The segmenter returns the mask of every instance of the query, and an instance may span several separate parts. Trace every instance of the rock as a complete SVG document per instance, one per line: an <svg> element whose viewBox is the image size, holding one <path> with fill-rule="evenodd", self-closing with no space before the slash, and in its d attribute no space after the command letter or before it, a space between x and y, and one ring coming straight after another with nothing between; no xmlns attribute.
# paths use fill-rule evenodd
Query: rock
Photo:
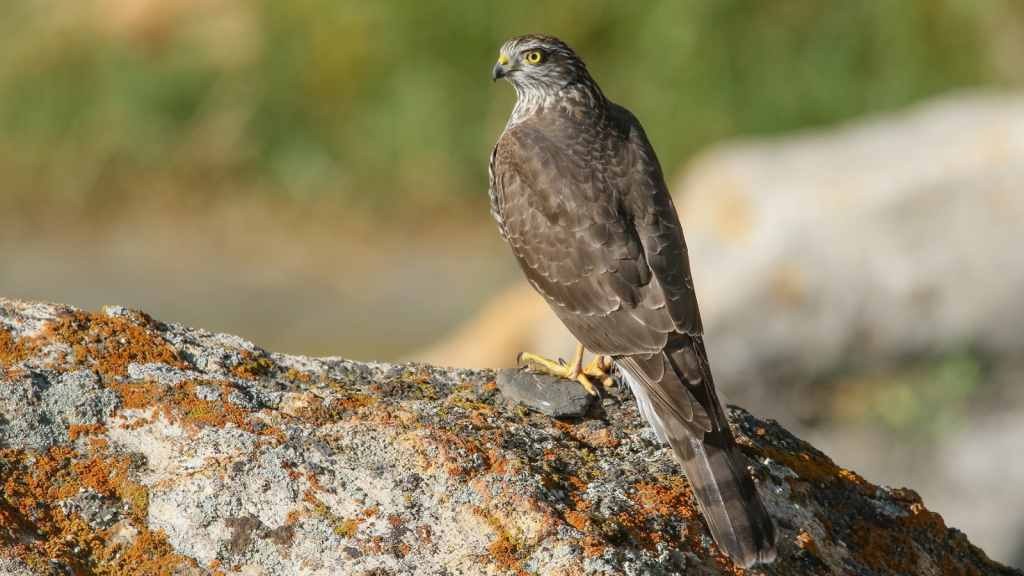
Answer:
<svg viewBox="0 0 1024 576"><path fill-rule="evenodd" d="M580 417L585 414L593 398L581 384L561 378L531 373L518 369L505 369L498 371L496 382L499 390L505 397L526 407L552 417Z"/></svg>
<svg viewBox="0 0 1024 576"><path fill-rule="evenodd" d="M140 312L118 308L94 314L59 305L0 299L0 570L18 574L567 574L735 574L734 566L717 552L675 460L640 420L632 398L606 396L583 417L559 420L513 407L497 390L494 372L300 357L266 352L237 337L160 323ZM836 574L1021 574L993 562L926 507L911 489L878 488L779 427L731 406L732 426L780 534L779 560L751 572L765 575ZM87 409L66 400L74 392Z"/></svg>

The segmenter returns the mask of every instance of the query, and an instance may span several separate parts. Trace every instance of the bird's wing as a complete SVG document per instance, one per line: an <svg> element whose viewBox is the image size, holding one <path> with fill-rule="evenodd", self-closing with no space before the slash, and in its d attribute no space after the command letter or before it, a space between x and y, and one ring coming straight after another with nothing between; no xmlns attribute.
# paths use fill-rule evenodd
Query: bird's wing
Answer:
<svg viewBox="0 0 1024 576"><path fill-rule="evenodd" d="M560 141L557 135L568 132L548 123L544 126L520 125L505 131L492 156L491 197L501 227L525 276L582 344L595 353L615 356L660 355L672 334L700 331L700 321L678 218L649 144L644 148L636 143L647 139L631 114L622 138L604 139L582 137L573 142ZM710 430L709 412L697 399L705 396L703 379L695 376L691 392L677 380L651 392L681 420L695 425L695 431Z"/></svg>
<svg viewBox="0 0 1024 576"><path fill-rule="evenodd" d="M687 249L678 215L655 152L638 120L626 109L613 104L613 109L623 124L629 126L629 148L635 161L633 168L635 173L634 182L623 201L626 210L633 222L643 246L646 259L666 303L666 309L674 322L676 331L694 336L701 334L703 329L692 280Z"/></svg>
<svg viewBox="0 0 1024 576"><path fill-rule="evenodd" d="M601 150L597 142L561 142L551 131L528 125L520 125L505 131L493 154L491 193L502 229L525 276L584 345L592 351L608 355L650 352L662 349L667 334L675 329L660 290L651 284L653 278L638 231L622 206L627 168L617 156L627 149L623 146L616 150Z"/></svg>

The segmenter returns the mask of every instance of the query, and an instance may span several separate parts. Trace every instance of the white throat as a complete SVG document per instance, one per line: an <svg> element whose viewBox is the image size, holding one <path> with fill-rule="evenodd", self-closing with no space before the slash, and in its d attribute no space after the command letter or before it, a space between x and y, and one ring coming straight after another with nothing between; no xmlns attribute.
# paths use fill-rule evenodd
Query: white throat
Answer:
<svg viewBox="0 0 1024 576"><path fill-rule="evenodd" d="M549 90L543 90L528 86L521 86L517 84L513 84L517 94L517 101L507 126L513 126L524 121L541 109L552 106L562 95L561 91L554 93Z"/></svg>

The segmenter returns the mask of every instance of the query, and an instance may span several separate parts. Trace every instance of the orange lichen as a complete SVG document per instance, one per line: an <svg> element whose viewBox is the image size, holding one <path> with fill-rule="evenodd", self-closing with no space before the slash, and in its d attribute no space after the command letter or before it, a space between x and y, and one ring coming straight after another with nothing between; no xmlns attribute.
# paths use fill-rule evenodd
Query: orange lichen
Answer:
<svg viewBox="0 0 1024 576"><path fill-rule="evenodd" d="M909 536L890 530L885 530L855 518L849 541L853 557L876 572L880 572L884 569L900 574L912 574L917 572L918 555L913 546L913 541Z"/></svg>
<svg viewBox="0 0 1024 576"><path fill-rule="evenodd" d="M52 341L61 342L72 346L75 362L80 364L93 363L91 367L104 376L127 376L127 366L132 363L160 363L183 369L190 368L178 355L177 350L151 329L128 318L72 311L68 315L46 324L43 336L32 344L36 348ZM140 319L147 324L153 321L143 314Z"/></svg>
<svg viewBox="0 0 1024 576"><path fill-rule="evenodd" d="M602 556L604 552L609 546L607 542L595 536L588 536L582 543L585 557L597 557Z"/></svg>
<svg viewBox="0 0 1024 576"><path fill-rule="evenodd" d="M341 538L351 538L355 536L359 525L359 521L354 519L348 519L350 520L345 520L333 528L334 533Z"/></svg>
<svg viewBox="0 0 1024 576"><path fill-rule="evenodd" d="M803 452L796 453L784 452L773 446L769 445L762 448L763 456L770 458L774 461L793 470L800 479L814 483L818 483L837 480L841 469L829 459L816 456Z"/></svg>
<svg viewBox="0 0 1024 576"><path fill-rule="evenodd" d="M293 466L286 462L281 462L280 464L281 468L285 470L288 473L290 480L294 481L299 478L303 477L303 474L294 468Z"/></svg>
<svg viewBox="0 0 1024 576"><path fill-rule="evenodd" d="M478 414L476 425L485 428L493 428L486 421L484 417L479 413L484 412L495 412L494 408L487 404L475 401L468 400L456 395L448 398L447 401L450 404ZM473 421L473 414L467 416Z"/></svg>
<svg viewBox="0 0 1024 576"><path fill-rule="evenodd" d="M878 487L872 484L859 475L851 471L842 468L839 472L839 476L843 479L861 486L864 490L868 497L873 498L877 495Z"/></svg>
<svg viewBox="0 0 1024 576"><path fill-rule="evenodd" d="M893 522L894 526L900 529L907 530L920 530L930 532L933 537L938 538L944 538L947 532L947 528L941 515L924 509L920 504L913 504L911 508L912 513L907 515L897 517Z"/></svg>
<svg viewBox="0 0 1024 576"><path fill-rule="evenodd" d="M189 428L222 427L232 423L242 429L253 432L250 419L251 412L232 403L219 400L211 401L197 396L195 392L197 382L189 380L181 382L171 387L149 382L126 382L119 380L105 382L108 387L116 391L122 397L122 409L154 410L154 415L163 416L168 422L181 424ZM204 386L220 388L223 396L236 389L232 383L220 380L213 381L200 381ZM150 423L150 419L140 418L125 427L134 428ZM263 431L262 435L271 434L269 427Z"/></svg>
<svg viewBox="0 0 1024 576"><path fill-rule="evenodd" d="M0 502L0 546L31 566L42 567L52 560L66 564L75 574L167 576L188 560L174 553L164 533L151 531L145 523L148 495L145 487L130 480L128 474L129 458L105 455L84 456L69 448L54 448L47 452L28 452L12 449L0 451L0 483L5 497ZM104 497L129 504L127 513L121 521L132 525L138 534L130 544L114 543L111 530L91 528L74 510L67 514L57 503L75 497L81 488L90 488Z"/></svg>
<svg viewBox="0 0 1024 576"><path fill-rule="evenodd" d="M257 379L261 376L268 374L276 365L268 358L264 356L255 354L248 350L235 350L243 357L241 362L230 368L231 372L238 376L253 380Z"/></svg>
<svg viewBox="0 0 1024 576"><path fill-rule="evenodd" d="M505 530L499 530L499 536L497 540L491 544L488 548L490 559L497 566L499 570L518 570L520 566L520 560L516 555L516 545L511 540L508 534Z"/></svg>
<svg viewBox="0 0 1024 576"><path fill-rule="evenodd" d="M479 559L481 563L489 561L495 563L500 570L519 570L521 560L517 554L518 547L498 519L487 510L479 507L472 507L472 514L484 518L498 533L498 537L488 548L488 555ZM429 527L426 538L429 542Z"/></svg>
<svg viewBox="0 0 1024 576"><path fill-rule="evenodd" d="M574 511L570 510L565 513L565 518L568 524L580 531L585 531L590 523L589 517Z"/></svg>
<svg viewBox="0 0 1024 576"><path fill-rule="evenodd" d="M421 371L419 375L415 376L410 376L409 379L412 382L422 385L428 384L427 378L431 377L429 371Z"/></svg>
<svg viewBox="0 0 1024 576"><path fill-rule="evenodd" d="M370 396L355 394L344 396L336 396L331 399L331 409L333 413L332 417L336 417L339 412L343 410L353 410L375 404L378 398Z"/></svg>
<svg viewBox="0 0 1024 576"><path fill-rule="evenodd" d="M798 547L815 556L820 556L820 550L817 544L810 536L807 532L802 532L796 537L795 541Z"/></svg>
<svg viewBox="0 0 1024 576"><path fill-rule="evenodd" d="M611 448L619 446L621 442L617 437L614 431L608 428L603 428L590 435L587 439L591 445L604 448Z"/></svg>
<svg viewBox="0 0 1024 576"><path fill-rule="evenodd" d="M99 424L87 425L76 425L70 425L68 434L71 440L76 440L81 436L99 435L105 433L105 427Z"/></svg>
<svg viewBox="0 0 1024 576"><path fill-rule="evenodd" d="M569 476L568 479L569 483L573 485L577 489L584 490L588 487L587 483L577 476Z"/></svg>
<svg viewBox="0 0 1024 576"><path fill-rule="evenodd" d="M323 491L327 490L320 484L315 474L311 473L307 473L305 476L307 481L308 481L313 489L319 491Z"/></svg>
<svg viewBox="0 0 1024 576"><path fill-rule="evenodd" d="M666 485L659 484L639 483L635 485L636 495L630 497L638 506L600 521L596 531L602 534L607 541L616 542L627 538L632 539L640 547L649 551L654 551L659 543L674 543L668 536L660 531L651 529L652 523L657 517L689 520L693 518L694 512L690 503L690 490L680 482L671 482ZM579 529L578 524L584 524L585 518L591 526L594 520L583 515L571 516L567 514L565 519ZM575 498L569 497L570 502L575 502Z"/></svg>
<svg viewBox="0 0 1024 576"><path fill-rule="evenodd" d="M664 516L686 518L692 518L694 513L691 502L692 496L691 490L676 479L668 485L641 483L634 485L637 491L635 502L643 508Z"/></svg>
<svg viewBox="0 0 1024 576"><path fill-rule="evenodd" d="M308 375L304 374L300 372L295 368L291 368L285 375L288 379L293 381L298 380L302 382L309 382L312 378Z"/></svg>
<svg viewBox="0 0 1024 576"><path fill-rule="evenodd" d="M105 436L100 438L86 438L91 451L92 453L105 451L109 448L109 444Z"/></svg>
<svg viewBox="0 0 1024 576"><path fill-rule="evenodd" d="M425 524L417 527L416 530L418 541L422 543L429 544L431 541L432 531L430 525Z"/></svg>
<svg viewBox="0 0 1024 576"><path fill-rule="evenodd" d="M165 391L165 387L161 385L149 382L128 382L113 384L111 387L117 391L122 400L122 409L147 409L155 405L163 398Z"/></svg>
<svg viewBox="0 0 1024 576"><path fill-rule="evenodd" d="M15 341L11 333L4 328L0 327L0 366L10 366L17 362L26 360L28 356L28 351L24 344L24 338L20 341Z"/></svg>
<svg viewBox="0 0 1024 576"><path fill-rule="evenodd" d="M331 410L324 404L323 399L311 391L303 393L290 394L286 396L286 401L281 403L281 411L289 415L304 419L316 423L328 422L334 416Z"/></svg>
<svg viewBox="0 0 1024 576"><path fill-rule="evenodd" d="M180 422L188 426L208 426L223 427L230 422L242 428L248 429L247 420L251 412L230 402L222 401L211 401L200 398L195 394L195 383L191 381L186 381L178 384L173 388L174 394L166 403L175 408ZM218 381L204 383L208 385L220 385L225 390L235 390L229 382Z"/></svg>

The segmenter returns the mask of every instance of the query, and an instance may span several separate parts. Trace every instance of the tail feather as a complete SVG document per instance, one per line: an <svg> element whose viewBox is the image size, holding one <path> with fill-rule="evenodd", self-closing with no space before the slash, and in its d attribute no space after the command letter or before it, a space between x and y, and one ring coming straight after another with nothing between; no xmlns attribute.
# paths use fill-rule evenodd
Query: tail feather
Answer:
<svg viewBox="0 0 1024 576"><path fill-rule="evenodd" d="M663 352L652 356L629 356L616 358L637 398L640 410L661 440L669 443L683 468L717 544L737 565L744 568L759 562L769 562L776 557L776 531L773 523L757 494L755 485L729 427L727 419L715 392L703 345L699 338L679 334ZM695 406L688 420L680 406ZM706 414L708 420L699 417Z"/></svg>

